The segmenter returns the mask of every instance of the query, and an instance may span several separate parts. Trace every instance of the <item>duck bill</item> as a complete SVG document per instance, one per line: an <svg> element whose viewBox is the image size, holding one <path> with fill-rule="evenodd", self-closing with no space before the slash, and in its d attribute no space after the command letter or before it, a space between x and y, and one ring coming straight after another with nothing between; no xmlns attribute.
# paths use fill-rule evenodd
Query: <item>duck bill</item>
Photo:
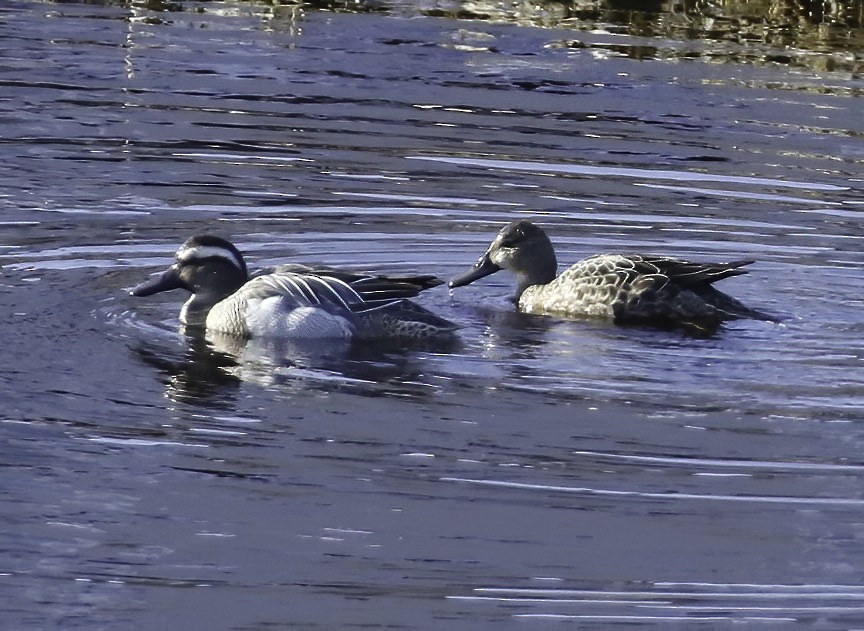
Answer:
<svg viewBox="0 0 864 631"><path fill-rule="evenodd" d="M132 296L141 297L146 297L157 293L185 287L175 266L172 266L162 273L134 287L130 292Z"/></svg>
<svg viewBox="0 0 864 631"><path fill-rule="evenodd" d="M450 280L448 284L449 288L454 288L467 285L479 279L492 274L503 269L492 261L486 252L470 270Z"/></svg>

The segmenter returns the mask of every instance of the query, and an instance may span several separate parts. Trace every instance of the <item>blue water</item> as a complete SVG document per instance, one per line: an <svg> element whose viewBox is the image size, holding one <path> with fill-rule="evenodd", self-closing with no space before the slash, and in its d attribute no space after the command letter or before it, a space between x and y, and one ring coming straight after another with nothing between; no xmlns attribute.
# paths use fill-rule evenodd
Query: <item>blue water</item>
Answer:
<svg viewBox="0 0 864 631"><path fill-rule="evenodd" d="M542 628L569 622L583 628L679 627L848 628L864 625L864 585L861 581L864 372L862 297L862 82L847 61L859 56L857 31L827 51L790 43L788 64L775 61L776 44L677 39L679 32L628 33L622 24L597 28L534 16L519 26L506 11L481 21L439 16L442 7L391 4L366 13L252 2L176 3L161 9L136 3L17 2L0 7L0 258L5 328L0 382L3 453L0 626L11 629ZM255 268L283 262L310 262L382 273L432 273L447 279L472 265L504 222L528 216L548 230L563 264L603 251L643 252L709 260L755 258L749 275L723 281L723 290L784 322L735 321L705 340L671 332L517 314L508 300L513 282L503 272L450 294L444 286L422 294L420 303L461 326L455 347L310 352L290 345L195 339L178 330L179 294L133 300L127 289L169 263L177 246L191 234L214 231L234 240Z"/></svg>

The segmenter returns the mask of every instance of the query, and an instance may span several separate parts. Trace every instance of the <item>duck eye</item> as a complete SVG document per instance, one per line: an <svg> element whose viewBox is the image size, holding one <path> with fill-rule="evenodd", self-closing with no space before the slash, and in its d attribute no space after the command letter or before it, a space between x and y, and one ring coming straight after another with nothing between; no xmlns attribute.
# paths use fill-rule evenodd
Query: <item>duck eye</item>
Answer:
<svg viewBox="0 0 864 631"><path fill-rule="evenodd" d="M524 233L519 229L517 229L502 236L500 244L505 247L511 247L517 244L520 239L524 238Z"/></svg>

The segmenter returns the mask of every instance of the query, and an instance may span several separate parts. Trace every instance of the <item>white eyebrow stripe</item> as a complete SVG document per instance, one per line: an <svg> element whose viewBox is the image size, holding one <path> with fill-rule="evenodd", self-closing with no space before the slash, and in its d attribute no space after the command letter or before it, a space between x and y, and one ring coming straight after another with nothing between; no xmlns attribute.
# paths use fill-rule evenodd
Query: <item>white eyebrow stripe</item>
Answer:
<svg viewBox="0 0 864 631"><path fill-rule="evenodd" d="M177 259L179 262L186 263L193 260L214 257L225 259L231 263L237 268L242 270L244 266L235 254L224 248L213 246L197 246L184 249L177 253Z"/></svg>

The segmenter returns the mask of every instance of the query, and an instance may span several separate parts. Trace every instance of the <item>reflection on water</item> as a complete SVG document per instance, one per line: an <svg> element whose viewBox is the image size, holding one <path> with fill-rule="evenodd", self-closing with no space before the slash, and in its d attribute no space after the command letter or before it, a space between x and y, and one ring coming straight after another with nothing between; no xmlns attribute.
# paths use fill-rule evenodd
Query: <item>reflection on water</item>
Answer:
<svg viewBox="0 0 864 631"><path fill-rule="evenodd" d="M864 0L829 2L821 0L769 0L765 2L734 0L715 2L660 0L637 2L630 0L577 0L570 2L491 2L487 0L429 0L418 3L401 0L372 0L361 2L341 0L309 0L302 2L248 0L245 4L232 6L219 3L196 5L194 11L223 16L257 15L263 27L300 35L304 16L311 11L360 12L381 12L399 15L418 13L431 16L518 24L575 31L581 33L606 36L605 40L589 37L565 38L549 43L553 47L591 50L598 59L614 56L643 60L654 59L782 66L820 71L860 74L864 47ZM192 11L185 4L158 0L141 2L126 0L103 0L104 4L128 7L134 20L150 24L160 24L160 15ZM455 45L464 50L489 50L490 43L467 31L467 37Z"/></svg>
<svg viewBox="0 0 864 631"><path fill-rule="evenodd" d="M601 627L648 624L661 626L687 624L712 625L759 623L760 628L781 629L797 623L796 615L825 615L829 610L850 621L856 618L864 602L864 589L849 585L783 584L764 586L751 584L663 582L629 585L613 592L596 590L590 584L581 589L560 588L555 586L527 588L519 587L485 587L474 589L471 593L452 597L479 606L502 602L521 611L515 616L523 621L564 622L604 625ZM813 607L812 602L822 603Z"/></svg>
<svg viewBox="0 0 864 631"><path fill-rule="evenodd" d="M205 406L230 407L234 400L235 394L239 387L240 379L232 374L230 370L238 364L231 356L215 350L200 336L189 336L187 349L179 357L175 350L164 344L157 345L141 341L130 347L143 362L154 367L162 374L166 384L166 397L179 402L191 402Z"/></svg>
<svg viewBox="0 0 864 631"><path fill-rule="evenodd" d="M716 63L738 63L800 67L808 69L859 73L864 39L862 20L864 5L860 0L848 2L823 2L819 0L775 0L760 3L735 1L717 3L699 2L633 2L628 0L578 1L567 3L544 3L540 5L514 4L509 7L480 2L465 3L462 13L482 18L509 19L524 23L595 33L601 32L618 37L602 43L573 39L563 40L555 45L573 48L588 48L600 55L619 55L635 59L700 60Z"/></svg>
<svg viewBox="0 0 864 631"><path fill-rule="evenodd" d="M308 393L313 390L323 394L334 391L348 392L361 396L401 396L422 397L433 393L440 388L425 375L424 357L430 354L452 353L460 347L457 339L427 340L409 343L381 341L361 343L338 340L294 340L259 338L245 339L219 333L190 329L181 334L179 346L159 339L140 339L131 348L141 360L157 369L165 377L166 396L172 401L219 408L230 408L234 403L241 383L250 383L266 388L277 388L282 392ZM131 321L126 325L140 326Z"/></svg>

